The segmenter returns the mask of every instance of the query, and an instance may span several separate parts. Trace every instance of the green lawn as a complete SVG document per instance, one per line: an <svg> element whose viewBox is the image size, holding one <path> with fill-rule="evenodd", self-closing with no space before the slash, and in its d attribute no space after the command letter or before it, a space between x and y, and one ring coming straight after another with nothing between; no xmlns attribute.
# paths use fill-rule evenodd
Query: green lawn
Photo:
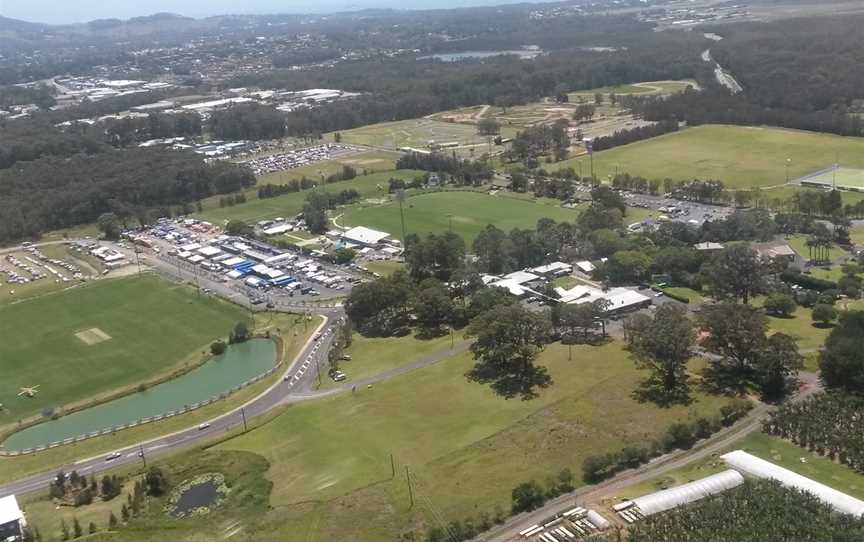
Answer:
<svg viewBox="0 0 864 542"><path fill-rule="evenodd" d="M595 153L594 164L596 175L602 179L617 171L659 179L668 177L678 180L695 179L720 179L730 188L768 187L785 184L786 160L792 158L787 169L791 180L827 167L835 162L835 153L842 165L852 167L864 167L864 139L775 128L708 125L685 129L679 132ZM578 161L588 162L587 157L558 162L557 168L578 167Z"/></svg>
<svg viewBox="0 0 864 542"><path fill-rule="evenodd" d="M449 229L452 215L452 230L463 237L469 245L480 231L490 223L507 233L514 228L535 228L538 219L545 217L558 221L574 221L578 215L577 211L563 208L559 206L473 192L462 191L458 192L439 192L419 195L409 198L404 206L404 213L407 232L420 234L445 232ZM397 238L401 237L401 225L399 207L395 202L382 205L366 207L354 206L347 208L339 223L343 225L362 225L390 233Z"/></svg>
<svg viewBox="0 0 864 542"><path fill-rule="evenodd" d="M264 219L272 219L279 216L289 217L301 212L304 202L309 190L286 194L281 196L261 200L257 198L257 188L247 192L247 203L230 207L220 208L218 204L219 197L205 199L203 212L195 214L196 218L209 221L215 224L221 224L228 219L236 219L251 222ZM328 184L325 189L333 193L351 188L356 190L365 198L376 197L387 198L388 179L393 178L409 180L424 173L413 170L393 170L357 177L353 180Z"/></svg>
<svg viewBox="0 0 864 542"><path fill-rule="evenodd" d="M359 380L414 361L428 355L449 349L451 344L450 334L432 339L420 339L413 336L386 338L367 338L355 333L350 347L345 349L345 353L351 356L352 360L340 362L340 368L347 376L347 382ZM331 379L322 377L322 389L331 388L338 384ZM453 338L456 343L461 342L462 336L461 332L456 332Z"/></svg>
<svg viewBox="0 0 864 542"><path fill-rule="evenodd" d="M152 378L177 366L218 337L226 336L235 322L245 319L245 312L240 307L206 296L198 297L193 289L173 284L151 275L138 278L101 280L88 285L10 305L0 306L0 319L3 323L3 339L0 343L0 373L3 377L0 399L5 408L0 415L0 426L40 413L43 409L77 402ZM101 330L109 339L89 345L75 335L94 328ZM17 397L19 387L39 385L38 394L32 398Z"/></svg>
<svg viewBox="0 0 864 542"><path fill-rule="evenodd" d="M769 329L774 332L781 332L799 338L799 348L805 350L817 348L821 347L831 330L831 327L816 327L811 317L812 310L805 307L798 307L791 318L781 318L770 316L768 317Z"/></svg>
<svg viewBox="0 0 864 542"><path fill-rule="evenodd" d="M430 505L445 519L455 519L509 505L511 487L532 478L540 481L568 466L579 480L581 461L589 454L617 450L627 443L644 443L675 421L715 412L726 399L698 395L692 406L663 409L636 402L630 394L643 376L618 343L598 347L574 346L574 360L567 362L568 348L559 344L550 346L539 361L548 367L554 384L533 401L505 400L494 395L487 386L466 382L464 374L472 362L467 354L348 395L297 405L265 426L217 446L218 450L241 450L263 455L270 463L268 478L274 482L271 500L273 528L254 540L282 539L289 533L296 540L396 540L401 530L428 518ZM409 511L403 473L406 466L411 469L420 503ZM397 478L391 481L390 453L395 459Z"/></svg>
<svg viewBox="0 0 864 542"><path fill-rule="evenodd" d="M806 243L809 236L803 235L793 235L786 238L786 241L792 249L796 251L804 260L809 260L810 256L810 252ZM833 244L829 251L829 258L833 260L844 255L845 251Z"/></svg>
<svg viewBox="0 0 864 542"><path fill-rule="evenodd" d="M488 139L484 136L478 136L476 127L471 125L437 121L429 119L412 119L374 124L341 132L342 143L362 145L394 150L404 147L411 147L421 149L426 149L431 141L440 144L454 142L464 145L483 145L477 153L483 153ZM514 137L515 129L503 127L501 132L503 137ZM328 134L328 138L332 138L332 134Z"/></svg>
<svg viewBox="0 0 864 542"><path fill-rule="evenodd" d="M685 297L689 299L690 304L702 304L704 301L704 297L702 293L687 287L682 287L675 286L663 288L663 292L668 292L674 295Z"/></svg>

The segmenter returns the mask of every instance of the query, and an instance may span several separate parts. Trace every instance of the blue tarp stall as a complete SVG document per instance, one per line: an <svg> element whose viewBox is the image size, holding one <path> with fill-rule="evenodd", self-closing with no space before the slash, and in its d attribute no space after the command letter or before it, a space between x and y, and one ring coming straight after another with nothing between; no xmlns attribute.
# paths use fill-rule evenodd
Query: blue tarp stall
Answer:
<svg viewBox="0 0 864 542"><path fill-rule="evenodd" d="M273 285L279 287L284 286L296 281L293 277L287 276L282 278L281 278L272 282Z"/></svg>
<svg viewBox="0 0 864 542"><path fill-rule="evenodd" d="M242 272L247 273L251 271L251 270L257 263L247 260L240 264L233 266L234 269Z"/></svg>

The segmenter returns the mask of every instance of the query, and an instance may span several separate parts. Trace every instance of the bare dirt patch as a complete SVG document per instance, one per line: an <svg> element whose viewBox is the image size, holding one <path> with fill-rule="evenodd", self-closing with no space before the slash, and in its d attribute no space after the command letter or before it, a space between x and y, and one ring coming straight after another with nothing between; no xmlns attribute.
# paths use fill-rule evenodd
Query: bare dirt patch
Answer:
<svg viewBox="0 0 864 542"><path fill-rule="evenodd" d="M111 339L111 336L98 328L90 328L90 329L78 332L74 335L88 346L97 344Z"/></svg>

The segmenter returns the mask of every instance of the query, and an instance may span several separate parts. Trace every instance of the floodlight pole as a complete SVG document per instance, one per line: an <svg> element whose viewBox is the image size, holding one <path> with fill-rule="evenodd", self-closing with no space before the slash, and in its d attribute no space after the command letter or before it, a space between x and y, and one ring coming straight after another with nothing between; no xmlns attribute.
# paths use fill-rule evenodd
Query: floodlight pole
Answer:
<svg viewBox="0 0 864 542"><path fill-rule="evenodd" d="M410 472L406 464L405 470L406 474L406 478L408 486L410 502L410 508L414 508L414 497L412 485L411 486Z"/></svg>
<svg viewBox="0 0 864 542"><path fill-rule="evenodd" d="M248 431L247 423L245 415L245 408L241 408L241 415L243 423L244 429L244 433Z"/></svg>

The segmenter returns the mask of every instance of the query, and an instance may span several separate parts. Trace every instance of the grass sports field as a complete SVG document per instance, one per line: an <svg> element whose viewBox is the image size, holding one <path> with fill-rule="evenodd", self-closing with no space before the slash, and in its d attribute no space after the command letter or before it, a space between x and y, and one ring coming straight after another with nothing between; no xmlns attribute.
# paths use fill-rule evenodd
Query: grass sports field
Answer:
<svg viewBox="0 0 864 542"><path fill-rule="evenodd" d="M152 275L137 278L101 280L88 285L10 305L0 306L0 319L3 323L3 339L0 343L0 374L4 374L0 397L5 409L0 414L0 426L40 413L44 409L77 402L153 378L178 366L191 356L198 360L200 350L217 337L225 336L236 322L244 319L246 314L241 308L211 297L198 297L193 289L172 284ZM19 388L39 386L34 398L17 397Z"/></svg>
<svg viewBox="0 0 864 542"><path fill-rule="evenodd" d="M231 219L237 219L249 222L278 217L289 217L301 212L308 190L260 200L256 189L247 193L247 203L223 208L218 207L218 197L205 200L203 207L203 212L194 214L197 218L221 225L225 221ZM363 198L380 197L387 197L388 179L393 178L408 180L425 173L413 170L395 170L382 172L364 176L359 176L352 180L328 184L325 188L329 191L336 192L351 188L357 190Z"/></svg>
<svg viewBox="0 0 864 542"><path fill-rule="evenodd" d="M675 421L716 411L725 399L700 395L692 406L661 409L634 401L630 395L642 375L617 343L599 347L573 347L573 360L569 362L567 346L553 345L541 356L541 363L547 366L555 383L533 401L505 400L493 395L488 387L467 382L463 375L472 362L466 354L378 385L332 399L298 405L259 429L219 445L216 450L241 450L264 456L271 463L266 477L274 483L271 499L270 527L251 540L283 539L289 535L295 540L397 540L399 531L414 523L431 521L431 510L447 521L494 510L494 506L509 507L512 487L531 479L542 480L568 466L580 485L580 464L586 455L620 449L626 443L644 443ZM419 504L411 511L403 474L407 465L413 474ZM390 453L395 457L397 477L391 481Z"/></svg>
<svg viewBox="0 0 864 542"><path fill-rule="evenodd" d="M831 167L803 177L797 182L808 183L815 183L826 187L830 187L858 189L864 189L864 169L844 167L835 168Z"/></svg>
<svg viewBox="0 0 864 542"><path fill-rule="evenodd" d="M375 124L341 132L343 143L363 145L394 150L403 147L426 149L431 141L440 144L455 142L461 146L470 145L479 145L476 152L478 156L487 150L487 139L477 135L475 127L470 125L445 122L422 118ZM505 137L511 137L515 136L515 130L503 126L501 134ZM331 133L327 138L333 138Z"/></svg>
<svg viewBox="0 0 864 542"><path fill-rule="evenodd" d="M788 168L790 181L823 169L837 161L845 167L864 167L864 139L773 128L706 125L596 153L594 157L595 174L603 180L617 171L651 178L684 180L693 178L722 180L729 188L769 187L786 184L786 159L791 158ZM582 157L557 163L558 168L571 167L578 169L580 160L588 168L588 157Z"/></svg>
<svg viewBox="0 0 864 542"><path fill-rule="evenodd" d="M439 192L415 196L408 199L404 205L404 210L407 233L441 233L449 229L452 215L452 230L463 237L469 244L489 223L508 233L513 228L535 228L538 219L545 217L558 221L572 221L576 219L578 211L544 203L536 203L528 200L499 196L492 196L477 192ZM383 205L364 207L355 206L348 208L339 220L340 225L362 225L387 232L397 238L401 237L401 222L398 204L388 203Z"/></svg>

